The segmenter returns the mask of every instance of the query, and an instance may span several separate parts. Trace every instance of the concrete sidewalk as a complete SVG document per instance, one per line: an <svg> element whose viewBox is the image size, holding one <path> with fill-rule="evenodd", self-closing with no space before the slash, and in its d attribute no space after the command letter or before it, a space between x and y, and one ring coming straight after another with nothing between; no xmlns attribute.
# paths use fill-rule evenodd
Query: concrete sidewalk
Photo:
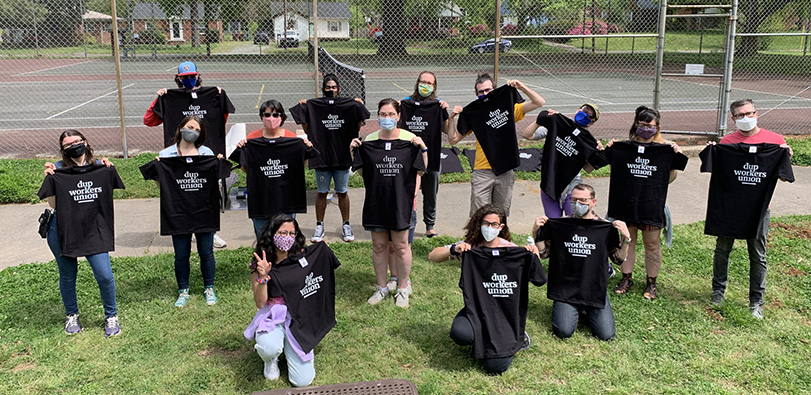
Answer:
<svg viewBox="0 0 811 395"><path fill-rule="evenodd" d="M138 256L172 251L171 237L159 235L159 199L154 199L115 200L116 220L116 249L111 256ZM5 238L0 259L0 270L23 263L48 261L54 259L46 243L37 233L37 219L48 204L42 203L33 205L0 205L0 232ZM688 223L704 220L710 175L699 172L700 159L691 158L687 168L670 187L668 201L675 224ZM468 220L470 185L466 184L440 184L436 230L441 234L461 237L464 233L462 228ZM811 195L811 168L794 166L796 182L792 184L779 182L771 203L771 213L773 217L786 215L811 214L811 208L806 203L806 198ZM512 232L529 233L535 218L543 212L538 181L516 181L509 223ZM229 249L252 245L254 238L252 223L244 211L228 211L222 215L220 236L227 241ZM351 221L357 240L370 241L370 233L362 230L361 219L364 189L350 189ZM327 230L325 241L340 242L341 220L336 198L328 205L325 222ZM311 236L315 226L314 190L308 193L308 213L298 215L298 220L307 237ZM609 178L585 179L597 190L598 213L605 214ZM422 237L425 230L419 213L416 237Z"/></svg>

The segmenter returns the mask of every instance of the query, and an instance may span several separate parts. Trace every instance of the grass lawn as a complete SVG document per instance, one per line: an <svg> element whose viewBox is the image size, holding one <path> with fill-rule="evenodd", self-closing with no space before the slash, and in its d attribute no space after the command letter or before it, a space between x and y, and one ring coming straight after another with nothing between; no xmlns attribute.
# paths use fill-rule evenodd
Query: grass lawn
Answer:
<svg viewBox="0 0 811 395"><path fill-rule="evenodd" d="M542 288L531 287L527 331L532 337L532 348L518 353L512 366L503 376L488 376L469 356L469 348L456 346L447 335L452 319L463 304L458 284L459 262L430 263L425 259L431 248L453 241L447 238L417 240L413 246L415 261L412 276L415 291L408 311L399 310L390 299L373 308L364 302L374 289L370 243L332 244L342 264L336 274L336 310L338 323L316 349L316 385L387 378L403 378L415 382L421 394L656 393L802 393L811 388L811 319L808 314L811 307L811 216L773 218L768 250L769 270L764 321L752 319L747 308L748 270L745 244L739 241L733 251L726 305L719 311L708 306L714 238L704 235L702 223L676 226L673 249L664 249L659 298L651 303L642 299L644 268L641 256L635 271L636 282L627 295L610 294L617 321L617 339L600 343L582 324L573 337L562 341L552 335L550 324L551 303ZM28 264L0 271L0 393L202 393L233 394L287 387L285 366L280 381L268 382L262 376L262 362L242 333L254 314L247 267L250 249L216 251L218 304L209 308L203 304L200 271L192 267L192 300L183 310L172 306L176 295L171 254L113 259L122 334L109 340L103 338L103 313L95 282L88 267L82 264L77 285L84 332L73 337L63 334L64 312L56 284L58 280L56 263ZM609 287L616 285L617 277L609 280Z"/></svg>

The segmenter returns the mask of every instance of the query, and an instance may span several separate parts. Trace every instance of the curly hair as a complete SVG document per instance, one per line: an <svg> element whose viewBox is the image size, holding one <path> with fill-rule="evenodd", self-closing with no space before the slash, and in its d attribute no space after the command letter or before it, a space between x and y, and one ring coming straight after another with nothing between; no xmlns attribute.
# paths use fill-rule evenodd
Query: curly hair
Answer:
<svg viewBox="0 0 811 395"><path fill-rule="evenodd" d="M255 243L254 252L261 257L263 252L267 253L267 259L269 263L274 264L278 263L276 255L277 250L274 241L274 233L285 223L293 223L296 232L295 241L289 252L289 256L292 256L304 249L306 239L302 232L296 220L288 214L279 214L268 221L262 229L258 238ZM249 265L252 273L256 271L257 263L254 257Z"/></svg>
<svg viewBox="0 0 811 395"><path fill-rule="evenodd" d="M511 241L511 237L509 228L506 223L507 219L506 215L506 211L502 208L492 204L485 204L474 213L465 227L466 233L464 241L472 246L477 246L485 242L480 229L484 217L490 214L495 214L499 216L500 222L504 225L501 230L498 236L508 241Z"/></svg>

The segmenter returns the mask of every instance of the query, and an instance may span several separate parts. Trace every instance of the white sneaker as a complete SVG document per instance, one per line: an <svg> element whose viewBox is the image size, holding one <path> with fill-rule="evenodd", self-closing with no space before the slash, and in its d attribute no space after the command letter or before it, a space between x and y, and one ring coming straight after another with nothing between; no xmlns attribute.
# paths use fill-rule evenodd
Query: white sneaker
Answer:
<svg viewBox="0 0 811 395"><path fill-rule="evenodd" d="M317 224L315 231L312 237L311 238L311 242L313 243L320 242L323 240L325 233L324 225L322 224Z"/></svg>
<svg viewBox="0 0 811 395"><path fill-rule="evenodd" d="M213 237L213 247L218 248L225 248L227 245L226 241L221 238L216 232Z"/></svg>
<svg viewBox="0 0 811 395"><path fill-rule="evenodd" d="M380 287L378 286L376 290L372 296L367 300L368 304L372 305L376 305L384 299L389 295L389 291L387 287Z"/></svg>
<svg viewBox="0 0 811 395"><path fill-rule="evenodd" d="M409 307L409 297L410 291L406 288L402 289L398 289L397 293L394 298L395 298L395 305L401 308L405 308Z"/></svg>
<svg viewBox="0 0 811 395"><path fill-rule="evenodd" d="M266 379L271 380L275 380L279 379L280 375L280 371L278 365L278 357L269 362L264 362L264 369L263 373Z"/></svg>
<svg viewBox="0 0 811 395"><path fill-rule="evenodd" d="M391 293L395 293L397 290L397 280L395 279L390 279L387 283L386 287L391 295Z"/></svg>
<svg viewBox="0 0 811 395"><path fill-rule="evenodd" d="M342 235L343 241L347 242L351 242L355 240L355 236L353 235L352 230L350 225L346 223L344 223L342 227Z"/></svg>

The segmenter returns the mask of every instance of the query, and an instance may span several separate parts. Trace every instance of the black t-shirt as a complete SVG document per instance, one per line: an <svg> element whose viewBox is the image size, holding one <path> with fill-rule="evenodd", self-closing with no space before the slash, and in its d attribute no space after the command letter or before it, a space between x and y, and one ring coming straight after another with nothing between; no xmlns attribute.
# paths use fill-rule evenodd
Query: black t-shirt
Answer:
<svg viewBox="0 0 811 395"><path fill-rule="evenodd" d="M467 158L469 162L470 168L471 170L474 169L475 160L475 156L476 150L474 149L470 149L466 148L462 150L462 152Z"/></svg>
<svg viewBox="0 0 811 395"><path fill-rule="evenodd" d="M302 349L305 353L312 350L336 324L335 313L335 281L334 270L340 266L340 262L326 243L317 243L305 248L303 253L288 258L272 266L270 275L269 292L270 297L283 296L291 318L291 330Z"/></svg>
<svg viewBox="0 0 811 395"><path fill-rule="evenodd" d="M369 111L361 104L350 98L316 98L308 100L305 105L299 104L291 108L290 112L297 124L307 124L307 137L321 154L321 155L309 161L309 169L347 169L353 166L349 147L351 140L358 137L359 124L370 117Z"/></svg>
<svg viewBox="0 0 811 395"><path fill-rule="evenodd" d="M566 189L568 185L588 162L596 168L606 165L595 154L597 150L597 141L588 130L577 124L571 119L561 114L549 115L547 111L542 111L535 120L537 124L544 127L548 130L546 141L543 148L541 186L542 191L551 197L558 198Z"/></svg>
<svg viewBox="0 0 811 395"><path fill-rule="evenodd" d="M62 255L71 258L91 255L115 250L113 189L125 189L123 183L114 167L109 167L99 164L65 167L54 170L54 174L46 176L40 189L37 194L41 200L54 195L56 200L57 230Z"/></svg>
<svg viewBox="0 0 811 395"><path fill-rule="evenodd" d="M549 282L547 290L547 297L552 300L588 307L604 308L608 277L607 268L608 256L615 250L620 248L619 233L610 222L599 220L575 218L548 219L544 226L538 229L536 241L546 240L550 241L549 270Z"/></svg>
<svg viewBox="0 0 811 395"><path fill-rule="evenodd" d="M478 99L466 105L459 117L457 128L458 132L464 135L468 134L471 130L475 133L477 139L495 174L499 175L514 169L519 166L517 138L515 129L514 110L514 104L524 102L516 88L505 85L492 91L483 98Z"/></svg>
<svg viewBox="0 0 811 395"><path fill-rule="evenodd" d="M313 147L308 148L301 138L285 137L270 139L261 137L249 139L243 147L235 150L229 158L246 168L246 177L248 192L248 212L249 218L271 218L278 214L307 213L307 207L304 160L318 156L319 152Z"/></svg>
<svg viewBox="0 0 811 395"><path fill-rule="evenodd" d="M783 179L789 182L794 182L794 176L790 161L789 150L774 144L763 143L754 145L738 143L709 145L699 155L702 161L701 172L712 172L710 183L705 228L705 234L737 239L750 239L756 236L759 223L769 205L778 179Z"/></svg>
<svg viewBox="0 0 811 395"><path fill-rule="evenodd" d="M542 149L538 148L521 148L519 151L520 166L515 170L522 171L540 171L541 164L542 158Z"/></svg>
<svg viewBox="0 0 811 395"><path fill-rule="evenodd" d="M459 285L463 292L466 315L474 329L474 341L471 353L473 359L510 357L521 348L524 336L528 303L528 283L532 282L535 286L541 286L547 282L546 274L537 256L522 247L505 247L493 249L484 247L476 247L462 254L461 275Z"/></svg>
<svg viewBox="0 0 811 395"><path fill-rule="evenodd" d="M215 232L220 229L220 214L218 178L220 166L229 166L221 160L211 156L186 156L182 157L167 157L151 161L140 167L144 179L160 181L160 235L181 235L185 234Z"/></svg>
<svg viewBox="0 0 811 395"><path fill-rule="evenodd" d="M439 101L425 101L410 99L405 99L400 101L401 109L401 115L398 127L410 131L422 139L425 143L428 150L427 154L428 158L427 171L440 171L440 150L445 121L449 118L447 110L442 108Z"/></svg>
<svg viewBox="0 0 811 395"><path fill-rule="evenodd" d="M441 173L443 174L447 173L464 172L459 159L459 150L455 147L447 148L449 147L442 147L440 153Z"/></svg>
<svg viewBox="0 0 811 395"><path fill-rule="evenodd" d="M354 166L356 170L361 168L365 186L365 196L362 220L364 227L383 228L393 230L403 230L409 228L413 203L415 197L416 179L418 171L424 171L425 167L420 149L408 141L400 140L373 140L364 142L355 150L354 157L355 161Z"/></svg>
<svg viewBox="0 0 811 395"><path fill-rule="evenodd" d="M225 155L226 113L235 113L235 109L223 88L220 92L217 87L207 87L192 91L181 89L169 89L165 94L160 96L153 107L153 112L163 120L164 140L164 147L169 146L182 119L189 115L195 115L201 118L206 128L206 138L203 144L211 149L215 155L221 154ZM221 178L227 176L231 170L223 165L224 173L220 174ZM192 97L192 93L196 94L196 98Z"/></svg>
<svg viewBox="0 0 811 395"><path fill-rule="evenodd" d="M613 144L600 154L611 166L610 189L607 217L639 225L648 225L661 227L665 224L664 209L671 170L684 170L689 159L683 154L675 153L670 145L655 143L640 143L633 141L621 141Z"/></svg>

